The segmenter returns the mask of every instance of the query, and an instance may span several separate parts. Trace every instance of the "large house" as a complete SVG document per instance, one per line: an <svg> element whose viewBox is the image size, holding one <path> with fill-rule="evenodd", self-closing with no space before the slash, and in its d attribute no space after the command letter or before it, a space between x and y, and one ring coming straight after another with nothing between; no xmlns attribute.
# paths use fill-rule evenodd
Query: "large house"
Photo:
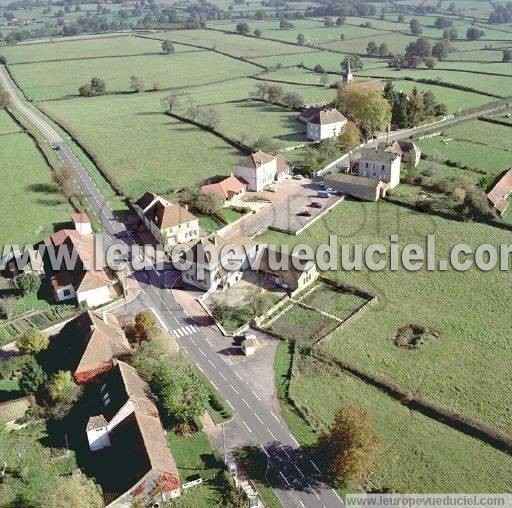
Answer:
<svg viewBox="0 0 512 508"><path fill-rule="evenodd" d="M509 169L497 182L491 190L487 195L487 197L499 214L503 215L507 209L509 205L508 199L512 192L512 169Z"/></svg>
<svg viewBox="0 0 512 508"><path fill-rule="evenodd" d="M314 141L319 141L330 138L336 137L340 134L347 123L347 118L336 109L332 108L328 109L321 109L307 121L307 138Z"/></svg>
<svg viewBox="0 0 512 508"><path fill-rule="evenodd" d="M289 161L281 154L275 155L271 155L261 151L258 151L240 162L236 169L236 176L247 184L247 190L257 192L261 191L275 182L281 182L292 176L293 164Z"/></svg>
<svg viewBox="0 0 512 508"><path fill-rule="evenodd" d="M65 325L61 333L52 340L53 347L57 348L66 362L67 370L71 371L77 384L85 384L93 381L113 368L115 360L124 358L131 354L131 347L117 319L114 315L104 313L101 318L93 312L88 311L81 314Z"/></svg>
<svg viewBox="0 0 512 508"><path fill-rule="evenodd" d="M396 140L385 150L402 156L401 161L404 163L413 162L415 168L419 164L421 156L421 150L413 141L409 140Z"/></svg>
<svg viewBox="0 0 512 508"><path fill-rule="evenodd" d="M324 184L343 194L349 195L362 200L371 201L377 201L380 197L384 197L387 191L397 186L400 181L400 177L401 155L393 152L380 149L367 148L362 150L362 155L358 167L358 174L334 174L330 175L324 179Z"/></svg>
<svg viewBox="0 0 512 508"><path fill-rule="evenodd" d="M212 194L216 196L220 199L224 206L229 204L233 204L241 202L247 190L247 184L241 181L236 177L232 173L229 177L219 182L201 186L201 191L206 194Z"/></svg>
<svg viewBox="0 0 512 508"><path fill-rule="evenodd" d="M87 423L86 430L90 450L98 454L98 461L102 462L107 475L116 476L113 482L113 492L104 489L107 498L112 500L107 506L118 507L132 506L136 502L150 495L155 503L172 499L180 496L180 481L178 469L168 444L150 388L134 368L121 361L117 361L114 366L99 382L98 390L100 414L91 417Z"/></svg>
<svg viewBox="0 0 512 508"><path fill-rule="evenodd" d="M199 223L198 218L191 213L187 208L175 203L172 203L153 193L147 192L134 203L134 208L155 239L159 243L166 249L182 243L186 243L195 240L199 238Z"/></svg>
<svg viewBox="0 0 512 508"><path fill-rule="evenodd" d="M99 261L94 248L94 234L81 235L76 229L63 229L44 239L44 243L47 251L46 255L54 259L58 259L58 253L63 253L66 249L70 258L76 254L76 262L73 267L61 266L59 271L55 272L51 277L51 286L57 301L63 301L75 298L79 304L83 302L89 307L96 307L112 300L117 295L114 286L116 281L111 271L103 262L101 267L97 266Z"/></svg>
<svg viewBox="0 0 512 508"><path fill-rule="evenodd" d="M227 240L216 234L199 240L184 256L189 266L182 274L182 281L207 292L221 291L233 285L242 278L243 270L248 267L247 253L252 253L256 248L251 240L247 238L239 238L235 241ZM232 249L236 250L237 256L232 255Z"/></svg>

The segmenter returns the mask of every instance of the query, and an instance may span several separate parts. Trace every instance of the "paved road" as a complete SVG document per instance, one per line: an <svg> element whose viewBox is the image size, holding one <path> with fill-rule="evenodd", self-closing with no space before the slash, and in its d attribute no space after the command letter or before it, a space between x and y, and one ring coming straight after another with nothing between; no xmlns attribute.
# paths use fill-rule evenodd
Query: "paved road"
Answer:
<svg viewBox="0 0 512 508"><path fill-rule="evenodd" d="M197 326L174 299L170 289L177 276L174 271L158 272L152 268L146 271L140 271L133 274L141 290L138 298L128 305L128 309L153 308L163 327L170 331L179 330L186 331L177 341L188 353L191 359L214 385L225 400L234 410L236 420L246 432L247 443L258 445L269 460L268 479L285 507L336 507L342 504L337 494L324 480L324 476L304 452L279 415L272 412L267 403L252 390L250 385L237 370L236 365L229 365L219 350L220 337L210 328ZM123 224L118 221L112 209L85 169L59 134L39 116L22 102L8 77L4 67L0 65L0 83L11 95L13 105L21 111L57 150L60 159L75 170L77 185L85 197L92 211L104 227L107 238L120 240L130 246L134 244L134 240Z"/></svg>

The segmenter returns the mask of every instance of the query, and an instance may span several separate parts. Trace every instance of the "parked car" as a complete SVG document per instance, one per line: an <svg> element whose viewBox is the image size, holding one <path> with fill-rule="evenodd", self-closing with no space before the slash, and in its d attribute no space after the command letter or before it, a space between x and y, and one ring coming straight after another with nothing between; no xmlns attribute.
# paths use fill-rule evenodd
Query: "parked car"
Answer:
<svg viewBox="0 0 512 508"><path fill-rule="evenodd" d="M304 178L303 175L299 174L294 174L293 177L293 179L298 180L302 180Z"/></svg>
<svg viewBox="0 0 512 508"><path fill-rule="evenodd" d="M312 213L310 211L304 210L305 211L298 212L297 215L300 216L307 217L311 217Z"/></svg>
<svg viewBox="0 0 512 508"><path fill-rule="evenodd" d="M324 190L328 193L335 193L335 189L328 187L330 188L328 188Z"/></svg>
<svg viewBox="0 0 512 508"><path fill-rule="evenodd" d="M277 189L274 187L270 187L267 189L269 192L276 193L277 193Z"/></svg>
<svg viewBox="0 0 512 508"><path fill-rule="evenodd" d="M316 201L310 204L311 207L319 209L323 207L323 206L320 202L316 202Z"/></svg>
<svg viewBox="0 0 512 508"><path fill-rule="evenodd" d="M320 198L329 198L329 193L325 190L319 190L317 193L317 197Z"/></svg>

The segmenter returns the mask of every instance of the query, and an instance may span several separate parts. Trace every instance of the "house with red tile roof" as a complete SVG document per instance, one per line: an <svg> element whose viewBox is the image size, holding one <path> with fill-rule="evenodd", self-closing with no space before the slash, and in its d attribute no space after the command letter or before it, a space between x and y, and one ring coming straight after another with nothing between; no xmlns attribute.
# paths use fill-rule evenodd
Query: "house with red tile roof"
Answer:
<svg viewBox="0 0 512 508"><path fill-rule="evenodd" d="M512 193L512 169L510 169L504 173L491 190L487 195L488 200L490 201L501 217L508 208L509 204L508 198Z"/></svg>
<svg viewBox="0 0 512 508"><path fill-rule="evenodd" d="M280 182L292 176L293 168L293 164L285 158L283 154L274 155L268 154L262 151L257 151L238 163L236 170L236 177L247 184L247 190L257 192L261 191L275 182Z"/></svg>
<svg viewBox="0 0 512 508"><path fill-rule="evenodd" d="M201 191L206 194L212 194L216 196L220 199L224 206L229 204L233 204L241 201L246 193L247 185L232 174L222 181L201 186Z"/></svg>
<svg viewBox="0 0 512 508"><path fill-rule="evenodd" d="M199 239L199 219L187 210L189 209L176 203L172 203L153 193L145 192L133 205L137 213L158 243L160 243L166 249L182 243L186 243L195 240Z"/></svg>

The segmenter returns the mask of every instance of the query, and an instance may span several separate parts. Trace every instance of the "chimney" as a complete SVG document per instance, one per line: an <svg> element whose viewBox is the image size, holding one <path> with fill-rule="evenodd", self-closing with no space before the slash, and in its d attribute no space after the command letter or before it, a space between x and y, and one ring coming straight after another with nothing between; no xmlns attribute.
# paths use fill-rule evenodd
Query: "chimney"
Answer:
<svg viewBox="0 0 512 508"><path fill-rule="evenodd" d="M188 210L188 204L184 204L184 207L187 212Z"/></svg>

